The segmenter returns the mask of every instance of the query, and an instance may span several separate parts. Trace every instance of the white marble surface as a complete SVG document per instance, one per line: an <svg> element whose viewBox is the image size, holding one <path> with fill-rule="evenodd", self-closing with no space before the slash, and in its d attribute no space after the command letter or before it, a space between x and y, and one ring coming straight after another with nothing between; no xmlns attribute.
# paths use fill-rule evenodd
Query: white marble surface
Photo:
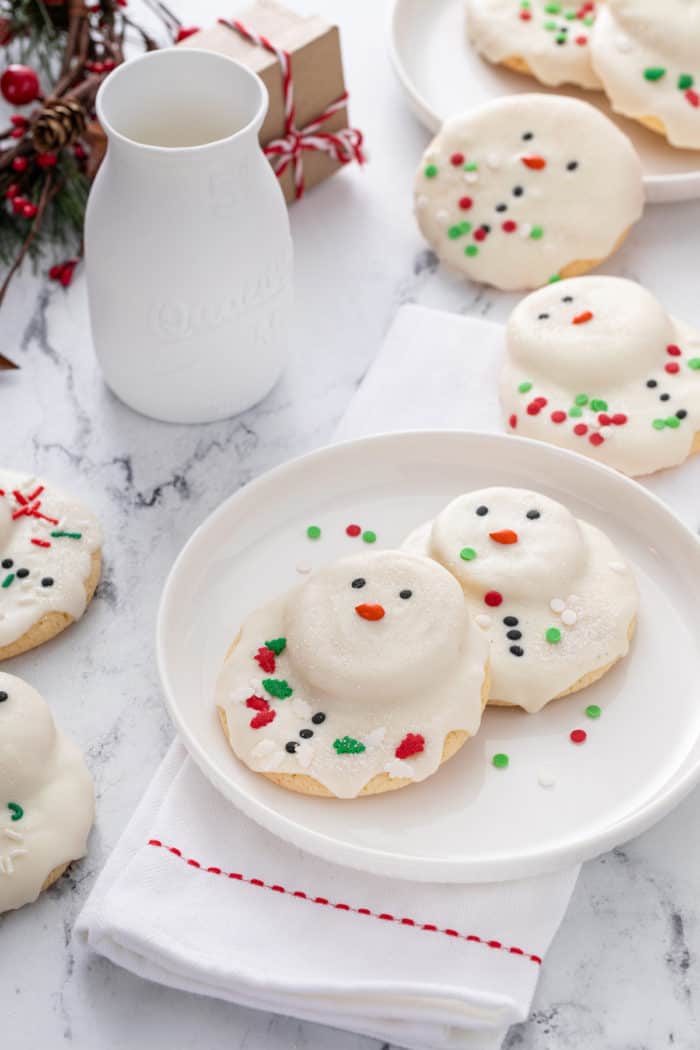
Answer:
<svg viewBox="0 0 700 1050"><path fill-rule="evenodd" d="M72 922L174 732L160 699L153 654L153 625L161 585L176 554L194 527L229 493L265 469L326 441L370 363L398 305L410 300L502 320L514 300L445 275L422 245L411 218L410 191L413 166L428 137L410 116L388 64L379 7L336 0L297 1L300 11L317 9L341 23L353 121L365 129L371 160L365 171L347 170L293 207L297 305L289 366L283 381L260 407L226 423L190 428L156 424L131 413L104 389L92 355L82 273L68 293L28 272L15 284L0 316L1 346L21 363L21 372L0 375L0 433L6 465L45 474L84 496L105 522L105 576L87 617L53 644L13 661L10 670L27 677L49 697L59 722L84 746L97 783L98 819L88 857L35 905L0 919L0 1013L3 1045L14 1050L51 1050L70 1043L80 1050L104 1048L283 1050L371 1050L379 1045L369 1040L164 989L139 980L100 959L76 957L70 941ZM640 839L585 866L565 921L546 962L530 1020L510 1033L507 1050L696 1050L700 1042L700 837L700 790ZM606 271L637 278L654 290L675 314L700 324L696 281L700 202L652 207ZM212 0L173 3L188 21L224 13ZM700 525L700 494L696 492L693 525Z"/></svg>

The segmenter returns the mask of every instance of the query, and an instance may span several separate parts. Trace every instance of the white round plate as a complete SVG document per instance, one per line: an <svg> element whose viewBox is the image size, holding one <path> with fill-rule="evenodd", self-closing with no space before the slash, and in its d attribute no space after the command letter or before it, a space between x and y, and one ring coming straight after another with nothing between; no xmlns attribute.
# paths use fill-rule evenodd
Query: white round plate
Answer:
<svg viewBox="0 0 700 1050"><path fill-rule="evenodd" d="M519 878L584 860L633 836L665 814L700 777L700 656L696 636L700 613L700 543L664 505L639 485L585 458L536 442L508 436L446 431L384 435L326 448L277 468L229 497L194 533L172 568L161 600L157 632L159 669L169 708L190 754L215 786L249 816L277 835L330 861L409 879L463 882ZM480 732L430 779L398 791L356 800L317 799L290 793L247 769L230 750L214 714L214 684L228 647L248 612L303 579L296 567L308 563L314 567L362 548L362 540L347 537L344 526L353 521L378 533L377 547L395 545L459 493L491 485L530 486L562 501L577 514L604 529L635 567L642 593L638 628L629 657L589 689L551 704L536 716L505 709L487 710ZM497 751L511 756L508 769L495 769L490 760ZM569 732L583 727L589 735L584 745L573 745ZM320 524L323 538L313 542L305 536L308 524ZM603 715L594 721L584 715L587 704L600 705Z"/></svg>
<svg viewBox="0 0 700 1050"><path fill-rule="evenodd" d="M682 150L669 146L663 137L646 129L638 122L613 114L602 92L578 90L572 87L552 89L540 84L533 78L512 72L483 60L467 42L465 27L465 0L392 0L389 34L389 48L394 68L418 119L431 131L436 132L446 117L506 94L537 91L541 92L562 91L595 104L630 137L642 160L647 200L651 202L686 200L700 196L700 151Z"/></svg>

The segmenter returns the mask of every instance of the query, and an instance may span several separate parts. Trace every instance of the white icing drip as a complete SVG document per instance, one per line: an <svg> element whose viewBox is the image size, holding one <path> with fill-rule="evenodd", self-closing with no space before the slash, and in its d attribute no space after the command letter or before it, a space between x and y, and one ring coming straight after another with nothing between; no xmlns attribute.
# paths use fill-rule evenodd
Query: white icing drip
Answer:
<svg viewBox="0 0 700 1050"><path fill-rule="evenodd" d="M634 477L681 463L690 453L695 434L700 430L700 368L691 368L689 362L700 361L700 333L670 317L650 292L630 280L605 276L588 276L560 282L524 298L512 313L507 326L507 351L501 374L500 389L504 418L518 417L515 432L585 454ZM604 400L610 424L600 424L601 413L590 408L593 399ZM678 411L686 413L677 426L654 427L654 421L675 417ZM546 397L547 405L533 415L526 410L536 397ZM589 399L574 418L569 414L578 394ZM604 443L593 446L590 435L600 433ZM554 411L567 414L562 423L551 419ZM577 434L573 427L586 425L586 434ZM619 426L613 420L624 417L626 421ZM521 384L532 385L522 393ZM676 346L682 351L674 357Z"/></svg>
<svg viewBox="0 0 700 1050"><path fill-rule="evenodd" d="M19 639L45 614L54 611L66 613L75 619L82 617L86 604L85 584L92 569L91 555L101 546L101 530L96 520L77 502L48 485L36 496L37 489L44 483L35 478L5 470L0 472L0 539L0 625L0 646L6 646ZM53 537L51 532L81 533L81 538ZM28 569L29 575L23 578L16 574ZM42 580L53 580L50 586L42 586ZM41 546L31 540L40 540Z"/></svg>
<svg viewBox="0 0 700 1050"><path fill-rule="evenodd" d="M631 572L623 579L611 572L610 561L621 556L608 538L598 528L577 519L562 505L537 493L520 489L492 488L458 497L431 522L415 531L405 540L404 549L433 557L458 578L473 614L484 608L485 594L498 591L502 599L489 631L491 643L491 699L514 703L534 713L589 672L605 667L629 651L628 630L638 608L637 588ZM576 631L563 632L557 645L547 641L546 632L553 624L549 598L553 584L561 594L575 584L578 594L567 597L567 607L575 605ZM518 542L505 544L491 538L506 529L516 532ZM477 550L477 559L465 563L458 555L465 543ZM539 510L539 518L527 518L530 510ZM477 515L476 508L486 507L489 513ZM507 637L513 629L521 634L519 638ZM513 645L524 651L518 655L512 651Z"/></svg>
<svg viewBox="0 0 700 1050"><path fill-rule="evenodd" d="M399 774L419 781L432 774L440 764L445 738L453 729L475 734L481 720L481 692L488 653L488 639L473 625L461 590L451 575L432 561L396 551L377 551L351 556L322 569L303 584L251 614L242 626L240 641L224 664L217 687L216 702L225 709L232 746L238 757L254 770L310 774L338 797L355 797L376 774L382 772L407 734L423 735L424 747ZM257 731L249 725L258 712L229 700L249 674L251 657L266 637L286 637L286 647L277 658L273 679L285 679L294 691L292 698L278 701L263 689L260 693L275 711L275 719ZM310 706L311 717L302 725L293 708L297 691ZM358 753L338 753L333 744L347 737L359 744ZM313 738L299 739L303 730L311 730ZM320 723L312 720L320 714L326 716ZM265 732L263 749L258 736ZM287 743L298 745L288 753ZM360 608L370 619L355 611Z"/></svg>
<svg viewBox="0 0 700 1050"><path fill-rule="evenodd" d="M434 141L431 160L424 156L415 177L415 194L428 196L431 206L415 215L422 233L443 261L469 277L507 290L539 287L573 261L602 260L609 256L625 231L641 217L644 202L641 164L628 138L605 116L589 104L564 96L528 94L502 97L446 121ZM468 163L482 164L493 150L503 157L498 171L485 170L477 186L470 187L471 206L460 209L460 220L472 224L469 232L448 233L454 227L437 221L434 213L443 207L456 214L465 184L477 173L467 172L450 158L461 153ZM484 240L478 230L485 225L491 228ZM498 204L506 204L507 211L495 211ZM523 134L532 134L532 140L523 141Z"/></svg>
<svg viewBox="0 0 700 1050"><path fill-rule="evenodd" d="M690 90L700 91L700 4L686 0L613 0L602 9L590 43L593 63L616 112L639 119L653 117L662 122L669 142L676 147L700 149L700 106L689 100L685 93L688 89L679 87L679 76L691 75ZM665 70L658 79L648 79L644 74L647 69ZM620 38L627 40L628 47L620 47Z"/></svg>
<svg viewBox="0 0 700 1050"><path fill-rule="evenodd" d="M547 0L531 0L528 19L520 19L521 8L516 0L467 0L467 28L469 37L476 50L491 62L499 63L512 58L524 59L535 77L542 83L552 86L571 84L590 89L600 88L600 82L592 67L588 43L591 29L580 20L570 21L564 18L564 11L554 15L546 10ZM564 9L578 10L578 5L564 3ZM545 28L545 24L554 24L560 32ZM566 44L557 44L557 37L566 37Z"/></svg>
<svg viewBox="0 0 700 1050"><path fill-rule="evenodd" d="M7 699L0 702L0 877L0 913L19 907L36 899L49 873L57 867L84 856L88 834L94 817L94 795L91 779L79 749L55 727L48 707L36 691L19 678L0 671L0 691L7 694ZM13 811L7 807L12 802L23 810L18 820L11 820Z"/></svg>

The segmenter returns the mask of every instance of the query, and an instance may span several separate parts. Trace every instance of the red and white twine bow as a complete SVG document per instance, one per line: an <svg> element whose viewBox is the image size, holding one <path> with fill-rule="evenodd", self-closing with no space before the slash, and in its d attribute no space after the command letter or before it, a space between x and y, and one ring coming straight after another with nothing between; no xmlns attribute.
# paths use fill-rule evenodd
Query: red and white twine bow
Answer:
<svg viewBox="0 0 700 1050"><path fill-rule="evenodd" d="M238 33L250 42L275 54L281 67L284 105L284 137L271 140L263 149L279 179L292 164L295 186L295 199L302 198L304 191L303 151L324 152L342 165L355 161L360 164L364 163L365 157L362 147L364 135L357 129L348 127L334 132L324 132L320 130L326 121L343 108L348 97L347 91L325 109L320 116L300 129L295 126L294 92L289 52L277 47L266 38L250 29L237 20L220 18L219 22Z"/></svg>

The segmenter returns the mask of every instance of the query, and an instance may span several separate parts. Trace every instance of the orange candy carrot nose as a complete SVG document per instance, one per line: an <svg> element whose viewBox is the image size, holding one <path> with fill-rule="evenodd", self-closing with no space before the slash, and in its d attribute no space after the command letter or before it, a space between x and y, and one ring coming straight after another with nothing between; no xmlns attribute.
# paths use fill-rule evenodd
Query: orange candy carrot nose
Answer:
<svg viewBox="0 0 700 1050"><path fill-rule="evenodd" d="M384 608L378 604L360 604L355 607L355 610L358 615L364 619L371 621L377 621L383 618L385 614Z"/></svg>
<svg viewBox="0 0 700 1050"><path fill-rule="evenodd" d="M520 161L528 168L534 170L543 170L546 166L546 161L542 156L536 155L522 156Z"/></svg>
<svg viewBox="0 0 700 1050"><path fill-rule="evenodd" d="M584 311L573 318L571 324L577 325L584 324L592 320L594 315L591 311Z"/></svg>
<svg viewBox="0 0 700 1050"><path fill-rule="evenodd" d="M489 533L490 538L496 542L501 544L508 545L513 544L518 542L518 536L515 531L508 529L504 529Z"/></svg>

